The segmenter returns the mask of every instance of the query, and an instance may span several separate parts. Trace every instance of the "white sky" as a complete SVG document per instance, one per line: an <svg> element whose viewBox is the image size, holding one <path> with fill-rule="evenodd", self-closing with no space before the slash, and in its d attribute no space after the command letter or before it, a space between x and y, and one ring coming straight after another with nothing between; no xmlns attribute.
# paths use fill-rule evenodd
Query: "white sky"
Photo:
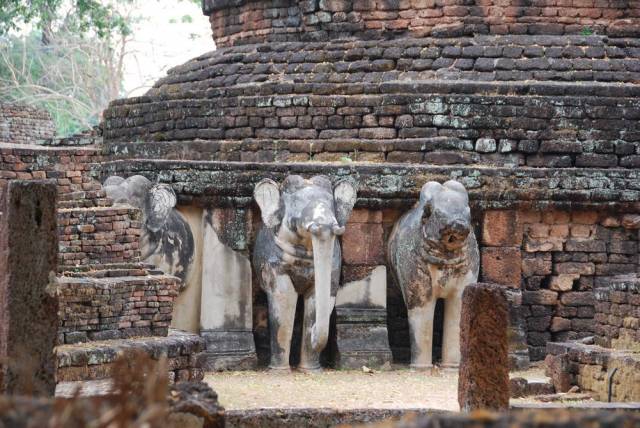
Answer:
<svg viewBox="0 0 640 428"><path fill-rule="evenodd" d="M166 75L166 71L170 68L183 63L194 57L215 49L215 45L211 37L211 32L208 18L202 14L200 7L188 1L170 0L145 0L138 2L136 13L144 18L135 26L133 34L134 40L128 48L133 53L126 57L124 87L127 96L135 96L144 94L155 81ZM187 19L182 20L184 16L191 16L192 22Z"/></svg>

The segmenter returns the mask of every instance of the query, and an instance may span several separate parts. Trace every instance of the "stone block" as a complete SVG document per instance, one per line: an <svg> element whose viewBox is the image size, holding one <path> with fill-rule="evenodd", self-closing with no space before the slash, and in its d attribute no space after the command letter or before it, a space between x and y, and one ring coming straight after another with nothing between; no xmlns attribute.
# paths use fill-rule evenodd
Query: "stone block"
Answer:
<svg viewBox="0 0 640 428"><path fill-rule="evenodd" d="M563 305L570 306L591 306L595 304L595 300L594 295L592 291L586 291L584 292L571 292L563 293L560 298Z"/></svg>
<svg viewBox="0 0 640 428"><path fill-rule="evenodd" d="M576 274L562 274L560 275L552 276L550 282L549 289L557 291L569 291L573 289L573 286L576 280L580 279L580 275Z"/></svg>
<svg viewBox="0 0 640 428"><path fill-rule="evenodd" d="M524 250L528 252L555 252L562 251L564 246L565 238L563 237L552 237L551 236L544 238L534 238L528 237L525 241Z"/></svg>
<svg viewBox="0 0 640 428"><path fill-rule="evenodd" d="M520 246L522 239L522 228L517 215L517 211L513 210L491 210L484 213L482 236L482 244L489 246Z"/></svg>
<svg viewBox="0 0 640 428"><path fill-rule="evenodd" d="M57 269L58 241L56 218L56 184L46 181L11 181L0 186L0 392L7 394L24 395L53 395L55 388L55 366L54 349L58 336L58 301L55 288L55 277Z"/></svg>
<svg viewBox="0 0 640 428"><path fill-rule="evenodd" d="M525 277L529 277L537 275L548 275L552 273L552 261L550 256L548 255L545 257L541 255L536 255L536 257L531 257L523 258L522 263L522 275Z"/></svg>
<svg viewBox="0 0 640 428"><path fill-rule="evenodd" d="M569 369L570 363L569 358L567 354L553 355L549 353L545 359L545 374L551 378L554 388L557 393L568 392L575 383L575 379L570 373Z"/></svg>
<svg viewBox="0 0 640 428"><path fill-rule="evenodd" d="M219 235L220 225L215 219L230 217L228 213L220 213L218 208L203 211L202 288L200 318L200 334L206 339L207 349L201 356L202 367L207 370L242 369L254 369L257 362L253 337L252 300L252 272L249 257L242 252L234 250L228 243L246 241L247 237L240 233L230 241L224 242ZM235 230L243 231L244 226Z"/></svg>
<svg viewBox="0 0 640 428"><path fill-rule="evenodd" d="M342 238L342 245L343 259L346 264L355 265L378 265L385 262L384 252L385 246L383 235L384 234L382 223L348 223L344 234Z"/></svg>
<svg viewBox="0 0 640 428"><path fill-rule="evenodd" d="M458 386L458 401L463 412L467 412L480 409L487 409L497 411L504 411L508 410L510 391L509 372L508 337L509 314L507 300L501 285L480 283L467 286L462 296L461 331L461 357Z"/></svg>
<svg viewBox="0 0 640 428"><path fill-rule="evenodd" d="M557 263L554 267L555 273L560 274L568 274L589 275L593 275L595 272L595 264L591 263L565 262L567 263Z"/></svg>
<svg viewBox="0 0 640 428"><path fill-rule="evenodd" d="M558 293L554 291L546 290L538 290L536 291L523 291L523 304L536 305L540 305L553 306L557 304L558 298Z"/></svg>
<svg viewBox="0 0 640 428"><path fill-rule="evenodd" d="M516 247L486 247L481 249L482 271L482 277L483 281L493 282L498 284L505 285L511 288L520 288L522 260L520 249Z"/></svg>
<svg viewBox="0 0 640 428"><path fill-rule="evenodd" d="M346 283L338 291L336 298L336 342L337 352L336 365L341 368L358 369L364 365L374 368L386 367L390 366L392 356L388 337L386 311L387 274L385 266L376 266L369 275L363 279Z"/></svg>

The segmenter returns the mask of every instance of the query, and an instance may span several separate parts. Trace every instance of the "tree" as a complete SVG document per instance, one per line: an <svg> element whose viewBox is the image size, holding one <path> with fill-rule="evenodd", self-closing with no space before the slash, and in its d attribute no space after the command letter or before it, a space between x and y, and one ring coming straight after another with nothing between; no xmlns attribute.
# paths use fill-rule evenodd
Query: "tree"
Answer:
<svg viewBox="0 0 640 428"><path fill-rule="evenodd" d="M129 33L129 24L124 16L119 12L117 5L124 3L132 3L132 0L105 1L101 2L93 0L3 0L0 4L0 35L6 35L12 30L18 30L24 24L34 24L36 28L42 31L44 44L49 42L49 37L56 29L56 24L62 22L70 30L72 24L76 26L75 30L79 33L94 32L98 37L103 38L115 31L121 33Z"/></svg>
<svg viewBox="0 0 640 428"><path fill-rule="evenodd" d="M135 54L130 47L133 38L132 27L141 18L136 12L143 0L0 0L0 101L19 102L44 108L50 112L56 123L59 135L70 135L99 123L101 114L111 100L127 95L123 90L124 62L126 56ZM175 0L177 4L183 1L199 4L200 0ZM191 19L187 14L180 18L184 22Z"/></svg>
<svg viewBox="0 0 640 428"><path fill-rule="evenodd" d="M51 113L60 135L68 135L88 128L97 124L109 101L121 96L124 70L124 59L131 36L129 28L136 18L133 12L135 0L116 0L100 5L93 1L79 0L72 3L59 0L32 0L34 10L28 10L23 1L10 1L0 6L0 31L5 31L4 37L0 37L0 100L27 104L44 108ZM18 21L38 23L33 31L19 35L7 34L8 28L16 28Z"/></svg>

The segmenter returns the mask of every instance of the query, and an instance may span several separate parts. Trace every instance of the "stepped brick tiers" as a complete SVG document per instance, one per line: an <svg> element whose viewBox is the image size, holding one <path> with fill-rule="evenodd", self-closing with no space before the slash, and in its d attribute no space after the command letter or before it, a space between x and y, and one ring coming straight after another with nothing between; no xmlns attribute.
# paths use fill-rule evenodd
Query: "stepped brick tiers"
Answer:
<svg viewBox="0 0 640 428"><path fill-rule="evenodd" d="M118 356L135 349L142 349L156 359L164 355L168 357L171 380L199 380L203 374L196 357L205 345L198 335L169 332L174 302L183 283L178 278L168 275L141 261L140 243L142 226L140 210L129 205L115 205L91 172L103 159L97 137L85 137L86 144L75 144L78 139L72 139L70 145L57 139L38 144L34 141L24 144L1 143L2 168L0 181L12 183L19 179L26 183L32 180L46 180L57 192L57 237L58 248L57 279L57 317L51 325L58 344L55 349L57 382L101 379L109 376L113 363Z"/></svg>

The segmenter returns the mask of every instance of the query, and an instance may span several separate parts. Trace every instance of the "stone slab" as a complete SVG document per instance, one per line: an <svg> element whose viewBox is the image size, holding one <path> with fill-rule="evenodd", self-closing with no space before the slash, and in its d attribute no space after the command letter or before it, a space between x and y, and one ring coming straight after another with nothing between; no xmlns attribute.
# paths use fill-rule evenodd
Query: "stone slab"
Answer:
<svg viewBox="0 0 640 428"><path fill-rule="evenodd" d="M58 317L58 300L55 294L55 275L57 267L58 244L56 214L57 191L53 181L5 181L0 188L0 392L25 395L53 395L55 388L55 363L53 352L57 339Z"/></svg>
<svg viewBox="0 0 640 428"><path fill-rule="evenodd" d="M243 370L253 370L257 368L257 358L253 334L252 330L240 331L218 331L204 330L199 334L204 338L206 345L206 350L198 354L198 364L206 371Z"/></svg>
<svg viewBox="0 0 640 428"><path fill-rule="evenodd" d="M390 365L392 358L388 336L386 306L386 266L376 266L368 276L362 279L346 283L339 289L336 298L336 317L337 367L344 369L358 369L364 366L375 368L385 367Z"/></svg>
<svg viewBox="0 0 640 428"><path fill-rule="evenodd" d="M470 285L465 289L462 297L461 330L461 357L458 390L458 400L462 411L469 411L481 409L504 411L508 409L510 395L508 353L508 337L507 333L509 322L508 303L502 286L494 284L479 283Z"/></svg>

